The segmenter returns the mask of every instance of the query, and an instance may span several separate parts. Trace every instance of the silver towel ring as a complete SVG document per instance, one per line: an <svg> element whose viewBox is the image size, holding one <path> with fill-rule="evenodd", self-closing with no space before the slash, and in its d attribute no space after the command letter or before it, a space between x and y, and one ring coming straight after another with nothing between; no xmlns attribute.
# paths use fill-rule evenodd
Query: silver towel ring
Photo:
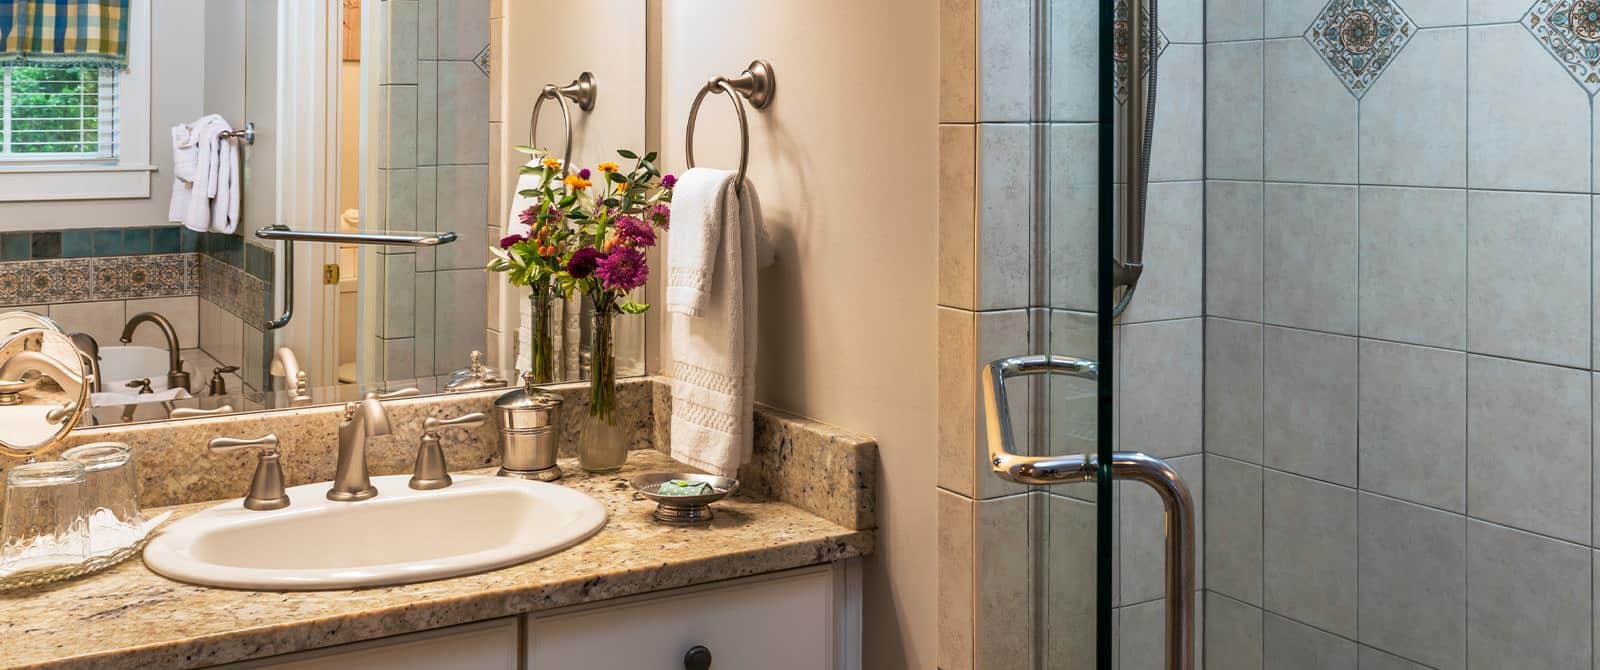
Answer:
<svg viewBox="0 0 1600 670"><path fill-rule="evenodd" d="M586 112L594 110L597 91L597 85L592 74L586 71L566 86L558 87L553 84L547 84L542 88L530 113L530 130L527 143L529 147L535 147L540 108L546 99L554 99L558 101L563 120L565 139L565 147L562 166L563 174L570 172L572 153L572 134L570 113L567 108L566 99L570 99Z"/></svg>
<svg viewBox="0 0 1600 670"><path fill-rule="evenodd" d="M747 117L741 97L757 109L763 109L770 105L775 89L775 73L769 61L754 60L741 74L731 78L720 76L713 77L700 89L692 103L687 123L685 150L688 168L694 168L694 132L700 104L709 93L726 93L732 102L740 128L741 144L740 157L736 179L736 188L742 190L747 172L750 138Z"/></svg>

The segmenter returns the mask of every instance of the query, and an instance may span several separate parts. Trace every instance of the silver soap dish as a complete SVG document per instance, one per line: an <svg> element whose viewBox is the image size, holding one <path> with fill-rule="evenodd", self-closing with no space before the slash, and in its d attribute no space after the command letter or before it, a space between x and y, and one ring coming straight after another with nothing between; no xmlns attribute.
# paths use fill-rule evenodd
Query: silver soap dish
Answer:
<svg viewBox="0 0 1600 670"><path fill-rule="evenodd" d="M688 525L709 522L715 515L709 505L737 491L740 483L735 479L711 475L682 473L653 473L639 476L631 480L631 485L642 496L658 504L652 516L658 522L676 525ZM668 496L657 493L661 485L674 480L692 481L706 483L713 489L713 493L693 496Z"/></svg>

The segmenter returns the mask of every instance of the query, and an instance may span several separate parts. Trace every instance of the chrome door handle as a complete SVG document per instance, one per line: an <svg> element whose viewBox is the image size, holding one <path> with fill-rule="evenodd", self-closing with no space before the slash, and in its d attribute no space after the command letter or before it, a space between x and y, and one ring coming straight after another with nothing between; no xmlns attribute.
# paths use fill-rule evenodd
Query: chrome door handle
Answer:
<svg viewBox="0 0 1600 670"><path fill-rule="evenodd" d="M1135 452L1114 452L1110 470L1112 478L1135 480L1150 486L1161 498L1165 509L1166 670L1193 670L1194 563L1195 559L1194 504L1189 490L1175 470L1161 459ZM1010 482L1037 485L1096 481L1100 458L1094 454L1054 456L1022 456L1016 451L1005 387L1005 379L1023 376L1058 374L1093 380L1098 379L1099 367L1095 361L1060 355L1024 355L992 361L984 367L982 390L990 466L996 475Z"/></svg>

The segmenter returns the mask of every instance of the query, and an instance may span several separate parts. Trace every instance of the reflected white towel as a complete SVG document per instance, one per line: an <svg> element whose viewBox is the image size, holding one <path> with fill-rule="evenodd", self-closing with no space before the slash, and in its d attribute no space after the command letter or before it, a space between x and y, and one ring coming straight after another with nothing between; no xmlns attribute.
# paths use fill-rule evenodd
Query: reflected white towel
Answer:
<svg viewBox="0 0 1600 670"><path fill-rule="evenodd" d="M537 189L541 183L537 175L520 174L513 193L505 235L530 234L531 227L521 222L521 213L536 203L534 198L520 195L520 191ZM518 343L515 367L519 372L527 372L531 367L531 354L528 344L531 340L531 333L529 327L531 316L531 307L528 297L529 290L524 287L515 287L518 297ZM525 165L529 167L540 167L539 159L531 159ZM492 240L493 244L499 240Z"/></svg>
<svg viewBox="0 0 1600 670"><path fill-rule="evenodd" d="M718 475L733 476L751 454L753 433L753 404L756 366L757 267L772 263L772 250L765 231L756 190L748 178L742 189L736 189L734 172L695 168L682 175L675 190L669 239L666 296L673 363L671 455L676 460Z"/></svg>
<svg viewBox="0 0 1600 670"><path fill-rule="evenodd" d="M171 136L173 156L173 187L169 210L169 222L182 223L185 219L195 178L196 161L198 160L198 149L193 140L193 126L189 124L181 124L171 129Z"/></svg>
<svg viewBox="0 0 1600 670"><path fill-rule="evenodd" d="M190 124L190 135L189 142L193 147L194 155L192 184L189 190L189 197L180 221L187 228L200 232L212 231L212 198L216 192L215 180L218 174L218 149L221 142L220 134L228 128L227 122L217 115L208 115Z"/></svg>
<svg viewBox="0 0 1600 670"><path fill-rule="evenodd" d="M236 231L240 212L240 191L241 169L238 145L235 141L220 139L220 132L233 130L226 121L218 117L216 122L221 125L217 130L215 159L212 163L212 181L209 187L212 203L209 230L231 235Z"/></svg>

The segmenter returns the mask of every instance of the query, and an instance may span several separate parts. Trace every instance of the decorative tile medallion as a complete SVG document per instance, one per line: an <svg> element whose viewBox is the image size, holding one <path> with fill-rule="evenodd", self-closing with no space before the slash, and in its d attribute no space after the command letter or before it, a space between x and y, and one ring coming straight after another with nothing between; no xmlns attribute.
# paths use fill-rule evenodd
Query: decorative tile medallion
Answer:
<svg viewBox="0 0 1600 670"><path fill-rule="evenodd" d="M1521 21L1545 49L1592 97L1600 88L1600 0L1537 0L1530 8Z"/></svg>
<svg viewBox="0 0 1600 670"><path fill-rule="evenodd" d="M1113 94L1118 103L1124 103L1128 96L1129 77L1128 66L1130 51L1128 23L1128 0L1116 0L1114 7L1113 27L1114 35L1113 54L1114 84ZM1156 58L1159 58L1169 45L1169 38L1158 28L1156 32ZM1142 25L1146 31L1141 37L1140 46L1148 44L1150 22L1148 12L1141 6ZM1142 78L1149 74L1149 65L1148 61L1139 76Z"/></svg>
<svg viewBox="0 0 1600 670"><path fill-rule="evenodd" d="M1361 98L1414 35L1416 26L1400 7L1391 0L1330 0L1303 35L1354 97Z"/></svg>
<svg viewBox="0 0 1600 670"><path fill-rule="evenodd" d="M490 46L486 44L472 60L485 77L490 77L491 57Z"/></svg>

